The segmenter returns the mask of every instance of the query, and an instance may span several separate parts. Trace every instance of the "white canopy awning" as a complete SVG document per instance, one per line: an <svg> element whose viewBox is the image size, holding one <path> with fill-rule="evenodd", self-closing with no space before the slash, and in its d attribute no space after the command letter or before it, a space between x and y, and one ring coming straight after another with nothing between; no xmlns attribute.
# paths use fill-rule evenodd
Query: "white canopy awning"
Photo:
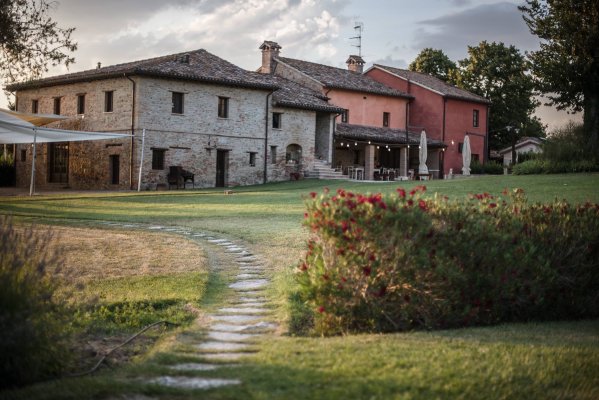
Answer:
<svg viewBox="0 0 599 400"><path fill-rule="evenodd" d="M130 134L78 131L66 130L41 127L39 126L67 118L66 117L54 115L32 114L14 112L9 110L0 109L0 144L18 144L38 142L38 143L55 142L85 141L90 140L102 140L120 138L131 138Z"/></svg>

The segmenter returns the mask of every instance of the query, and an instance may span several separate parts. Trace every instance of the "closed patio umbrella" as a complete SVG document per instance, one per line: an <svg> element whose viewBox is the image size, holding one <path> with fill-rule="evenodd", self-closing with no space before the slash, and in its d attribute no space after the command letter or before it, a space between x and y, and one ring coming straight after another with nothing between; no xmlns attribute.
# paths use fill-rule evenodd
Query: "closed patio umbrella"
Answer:
<svg viewBox="0 0 599 400"><path fill-rule="evenodd" d="M426 164L427 158L427 143L426 134L425 130L422 130L420 139L419 152L419 174L427 174L429 173L428 168Z"/></svg>
<svg viewBox="0 0 599 400"><path fill-rule="evenodd" d="M468 135L465 135L462 151L463 164L463 168L462 169L463 175L467 175L466 176L470 175L471 153L471 149L469 137Z"/></svg>

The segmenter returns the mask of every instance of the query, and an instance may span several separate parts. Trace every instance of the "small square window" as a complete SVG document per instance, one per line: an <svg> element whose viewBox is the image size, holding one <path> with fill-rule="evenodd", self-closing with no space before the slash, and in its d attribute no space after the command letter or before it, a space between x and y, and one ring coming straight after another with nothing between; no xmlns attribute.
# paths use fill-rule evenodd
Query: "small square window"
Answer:
<svg viewBox="0 0 599 400"><path fill-rule="evenodd" d="M479 127L479 110L473 110L473 127Z"/></svg>
<svg viewBox="0 0 599 400"><path fill-rule="evenodd" d="M272 127L275 129L281 129L282 115L282 113L273 113Z"/></svg>
<svg viewBox="0 0 599 400"><path fill-rule="evenodd" d="M35 100L32 100L31 108L31 112L34 114L37 114L38 112L38 106L39 104L37 99L33 99Z"/></svg>
<svg viewBox="0 0 599 400"><path fill-rule="evenodd" d="M106 91L105 93L104 112L113 112L113 103L114 91Z"/></svg>
<svg viewBox="0 0 599 400"><path fill-rule="evenodd" d="M172 95L172 113L175 114L183 114L184 106L184 94L179 92L173 92Z"/></svg>
<svg viewBox="0 0 599 400"><path fill-rule="evenodd" d="M54 103L53 110L54 114L59 115L60 115L61 111L61 99L60 97L56 97L55 99L54 97Z"/></svg>
<svg viewBox="0 0 599 400"><path fill-rule="evenodd" d="M152 148L152 169L155 170L162 170L164 169L165 159L165 155L166 149L158 149L154 148L153 150Z"/></svg>
<svg viewBox="0 0 599 400"><path fill-rule="evenodd" d="M271 164L276 164L277 154L277 146L270 146L271 152Z"/></svg>
<svg viewBox="0 0 599 400"><path fill-rule="evenodd" d="M228 118L229 110L229 98L223 97L219 97L218 100L218 117L221 118Z"/></svg>
<svg viewBox="0 0 599 400"><path fill-rule="evenodd" d="M256 152L250 152L249 155L249 165L253 167L256 165Z"/></svg>
<svg viewBox="0 0 599 400"><path fill-rule="evenodd" d="M383 126L385 127L389 127L390 121L390 113L388 112L383 112Z"/></svg>
<svg viewBox="0 0 599 400"><path fill-rule="evenodd" d="M77 114L84 114L85 112L85 94L81 94L77 95Z"/></svg>
<svg viewBox="0 0 599 400"><path fill-rule="evenodd" d="M349 119L349 111L347 108L341 115L341 122L344 123L348 123Z"/></svg>

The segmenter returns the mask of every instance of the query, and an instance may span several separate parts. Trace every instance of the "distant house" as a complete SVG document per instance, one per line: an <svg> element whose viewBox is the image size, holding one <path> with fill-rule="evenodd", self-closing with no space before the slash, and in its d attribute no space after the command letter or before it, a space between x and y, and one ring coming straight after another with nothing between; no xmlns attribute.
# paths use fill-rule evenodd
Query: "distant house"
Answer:
<svg viewBox="0 0 599 400"><path fill-rule="evenodd" d="M516 143L515 147L516 159L514 163L518 163L518 155L523 154L532 153L537 154L542 152L543 139L535 137L523 137ZM499 151L500 156L503 158L503 165L508 166L512 164L512 145Z"/></svg>
<svg viewBox="0 0 599 400"><path fill-rule="evenodd" d="M39 188L124 189L136 187L138 166L141 155L141 131L146 130L142 182L142 188L153 188L166 184L170 167L179 166L195 175L195 186L202 187L244 185L287 179L313 166L319 143L332 142L334 117L344 110L328 103L326 95L280 77L274 77L244 70L202 49L188 52L110 66L11 85L6 89L16 92L17 111L39 113L54 113L72 117L59 123L61 127L84 130L134 133L135 139L88 142L52 143L40 146L36 175ZM31 147L20 145L17 151L17 185L23 187L28 184L31 162Z"/></svg>
<svg viewBox="0 0 599 400"><path fill-rule="evenodd" d="M469 135L473 160L486 161L488 152L488 119L490 103L487 99L448 84L437 78L427 74L381 65L376 64L365 72L365 75L385 85L407 93L412 97L408 107L408 123L407 130L415 132L425 129L427 137L444 142L447 146L444 152L440 154L442 158L440 162L442 173L447 174L451 168L455 174L460 172L462 167L462 156L461 151L465 135Z"/></svg>
<svg viewBox="0 0 599 400"><path fill-rule="evenodd" d="M401 176L408 176L408 169L417 167L418 151L418 138L408 133L408 104L415 99L412 94L380 82L363 73L364 60L360 56L352 55L347 59L348 70L321 64L280 56L281 45L272 41L266 41L259 47L262 51L262 64L258 71L262 73L285 77L321 93L327 97L330 103L345 110L336 118L335 139L333 147L318 146L316 152L322 159L333 166L350 167L364 167L364 178L373 179L375 169L379 166L398 170ZM445 146L441 140L431 138L429 145L429 168L439 171L439 155Z"/></svg>

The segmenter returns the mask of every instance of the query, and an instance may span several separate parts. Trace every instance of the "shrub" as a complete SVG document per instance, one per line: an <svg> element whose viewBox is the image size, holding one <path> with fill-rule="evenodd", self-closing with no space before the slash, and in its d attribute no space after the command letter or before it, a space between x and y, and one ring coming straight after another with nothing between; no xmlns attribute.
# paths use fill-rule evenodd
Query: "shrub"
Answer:
<svg viewBox="0 0 599 400"><path fill-rule="evenodd" d="M394 331L418 328L443 328L537 319L595 317L599 315L599 205L572 206L567 203L529 204L519 189L500 198L485 194L474 195L465 201L451 201L444 197L423 198L425 187L419 187L408 193L399 187L396 195L363 195L339 190L335 195L311 193L304 224L313 231L304 260L299 265L297 274L301 298L312 310L315 334L328 334L361 331Z"/></svg>
<svg viewBox="0 0 599 400"><path fill-rule="evenodd" d="M16 170L14 164L12 155L8 154L4 155L3 152L0 156L0 187L11 186L15 184Z"/></svg>
<svg viewBox="0 0 599 400"><path fill-rule="evenodd" d="M512 169L512 173L517 175L538 174L567 173L594 172L599 171L599 164L596 163L590 160L580 160L560 161L554 162L544 159L533 159L514 165Z"/></svg>
<svg viewBox="0 0 599 400"><path fill-rule="evenodd" d="M490 161L485 164L482 164L476 160L471 163L471 174L482 174L499 175L503 174L503 166L499 163Z"/></svg>
<svg viewBox="0 0 599 400"><path fill-rule="evenodd" d="M57 375L62 370L69 358L69 353L66 349L68 337L68 325L67 313L55 296L56 282L49 270L55 270L60 264L60 257L47 250L51 237L50 233L36 235L31 228L20 231L14 228L10 219L1 216L0 221L0 331L2 335L0 342L0 388L22 385Z"/></svg>

